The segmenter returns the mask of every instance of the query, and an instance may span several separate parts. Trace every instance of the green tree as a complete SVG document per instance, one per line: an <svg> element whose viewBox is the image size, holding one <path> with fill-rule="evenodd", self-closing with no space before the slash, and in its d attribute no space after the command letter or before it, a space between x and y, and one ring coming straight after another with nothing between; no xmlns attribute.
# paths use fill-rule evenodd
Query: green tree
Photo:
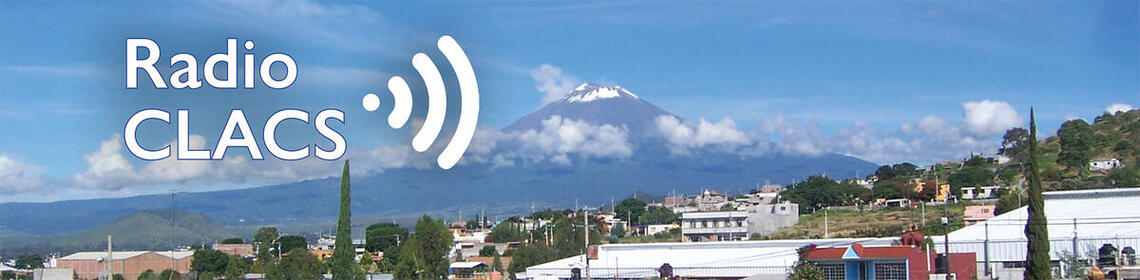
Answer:
<svg viewBox="0 0 1140 280"><path fill-rule="evenodd" d="M253 239L254 244L257 246L256 256L257 262L257 267L256 271L264 273L266 264L273 262L276 258L277 255L274 248L276 248L276 243L279 236L278 230L274 227L263 227L258 229Z"/></svg>
<svg viewBox="0 0 1140 280"><path fill-rule="evenodd" d="M804 262L795 266L792 272L788 277L789 280L823 280L825 279L821 269L817 266L811 263Z"/></svg>
<svg viewBox="0 0 1140 280"><path fill-rule="evenodd" d="M351 280L356 279L360 276L354 266L355 253L351 238L351 208L349 162L345 160L340 187L340 203L333 255L331 257L331 272L334 280Z"/></svg>
<svg viewBox="0 0 1140 280"><path fill-rule="evenodd" d="M511 278L514 279L514 273L525 271L527 267L528 267L556 260L560 256L554 248L543 245L528 245L519 248L513 253L511 263L508 269Z"/></svg>
<svg viewBox="0 0 1140 280"><path fill-rule="evenodd" d="M447 257L452 247L453 239L451 233L446 227L441 220L437 220L425 215L415 224L415 236L414 238L417 251L415 252L416 262L420 264L423 271L422 276L429 279L440 279L446 277L449 264Z"/></svg>
<svg viewBox="0 0 1140 280"><path fill-rule="evenodd" d="M229 238L222 241L221 244L242 244L245 242L240 238L235 237L233 238Z"/></svg>
<svg viewBox="0 0 1140 280"><path fill-rule="evenodd" d="M996 204L995 214L998 215L1020 208L1028 199L1019 191L1008 189L1003 189L998 200Z"/></svg>
<svg viewBox="0 0 1140 280"><path fill-rule="evenodd" d="M326 265L321 262L316 256L303 249L295 248L282 258L279 264L271 266L266 276L267 279L294 280L313 280L322 279L326 269Z"/></svg>
<svg viewBox="0 0 1140 280"><path fill-rule="evenodd" d="M879 198L888 199L901 198L906 195L902 187L892 181L880 181L875 183L871 190L873 198Z"/></svg>
<svg viewBox="0 0 1140 280"><path fill-rule="evenodd" d="M978 187L992 185L995 176L992 171L983 167L974 166L970 166L953 173L948 179L948 183L951 185L951 193L956 195L961 193L961 188L966 187Z"/></svg>
<svg viewBox="0 0 1140 280"><path fill-rule="evenodd" d="M211 272L215 275L223 273L228 265L229 257L226 253L210 249L199 249L194 251L190 266L191 270L200 274L207 272Z"/></svg>
<svg viewBox="0 0 1140 280"><path fill-rule="evenodd" d="M1001 146L998 153L1010 158L1014 162L1022 163L1027 159L1028 153L1027 144L1029 140L1029 132L1023 128L1015 127L1006 131L1005 135L1003 136Z"/></svg>
<svg viewBox="0 0 1140 280"><path fill-rule="evenodd" d="M896 176L915 176L919 174L917 166L913 164L908 162L903 163L895 164L891 166L891 168Z"/></svg>
<svg viewBox="0 0 1140 280"><path fill-rule="evenodd" d="M1128 167L1124 168L1120 168L1111 170L1108 174L1109 178L1114 181L1115 185L1118 187L1131 187L1140 186L1140 173L1136 167Z"/></svg>
<svg viewBox="0 0 1140 280"><path fill-rule="evenodd" d="M34 269L43 268L43 259L40 255L36 254L26 254L18 256L14 261L15 268L22 269Z"/></svg>
<svg viewBox="0 0 1140 280"><path fill-rule="evenodd" d="M780 196L800 205L800 211L803 213L808 213L821 207L834 206L851 205L864 198L869 198L871 194L870 191L860 186L853 184L840 183L827 177L815 175L810 177L806 180L792 185L780 193Z"/></svg>
<svg viewBox="0 0 1140 280"><path fill-rule="evenodd" d="M646 209L646 202L633 198L628 198L621 201L615 208L615 215L622 220L629 221L633 223L637 223L640 216Z"/></svg>
<svg viewBox="0 0 1140 280"><path fill-rule="evenodd" d="M215 272L211 272L207 271L208 272L201 272L197 274L197 279L200 280L212 280L216 278L217 278L217 274Z"/></svg>
<svg viewBox="0 0 1140 280"><path fill-rule="evenodd" d="M876 176L878 180L888 180L892 179L897 176L894 169L888 165L879 166L875 172L875 176Z"/></svg>
<svg viewBox="0 0 1140 280"><path fill-rule="evenodd" d="M609 233L611 237L616 240L617 239L625 236L626 234L626 230L623 224L616 224L611 228Z"/></svg>
<svg viewBox="0 0 1140 280"><path fill-rule="evenodd" d="M283 252L288 252L295 248L307 249L307 241L304 237L296 235L286 235L278 238L279 249Z"/></svg>
<svg viewBox="0 0 1140 280"><path fill-rule="evenodd" d="M527 238L527 234L523 231L521 226L513 222L503 222L493 228L489 235L492 241L498 243L519 241Z"/></svg>
<svg viewBox="0 0 1140 280"><path fill-rule="evenodd" d="M1049 245L1047 222L1044 210L1044 199L1042 193L1042 184L1038 173L1039 163L1033 159L1030 163L1026 176L1028 180L1028 220L1025 227L1025 234L1028 241L1026 268L1024 274L1026 280L1051 280L1050 243ZM1034 114L1031 107L1030 118L1030 129L1029 152L1030 158L1036 158L1038 154L1038 147Z"/></svg>
<svg viewBox="0 0 1140 280"><path fill-rule="evenodd" d="M1079 119L1064 122L1058 131L1058 136L1060 140L1061 151L1059 153L1057 159L1057 163L1061 164L1070 169L1076 169L1083 174L1087 170L1087 166L1092 156L1091 145L1094 136L1091 126L1083 120Z"/></svg>
<svg viewBox="0 0 1140 280"><path fill-rule="evenodd" d="M676 222L680 219L678 215L671 210L667 208L661 207L649 207L641 216L639 223L650 224L668 224Z"/></svg>
<svg viewBox="0 0 1140 280"><path fill-rule="evenodd" d="M148 269L142 273L138 276L136 280L157 280L154 270Z"/></svg>
<svg viewBox="0 0 1140 280"><path fill-rule="evenodd" d="M169 269L165 269L160 273L159 278L160 280L177 279L181 279L181 273L178 273L180 272Z"/></svg>
<svg viewBox="0 0 1140 280"><path fill-rule="evenodd" d="M493 271L495 271L502 272L503 270L501 259L499 254L496 252L493 257L492 267Z"/></svg>
<svg viewBox="0 0 1140 280"><path fill-rule="evenodd" d="M480 256L484 257L488 257L493 256L498 254L498 252L494 245L485 245L484 247L480 249L479 254Z"/></svg>
<svg viewBox="0 0 1140 280"><path fill-rule="evenodd" d="M359 265L362 271L366 273L372 272L375 264L373 260L374 256L370 251L365 250L361 257L359 261Z"/></svg>
<svg viewBox="0 0 1140 280"><path fill-rule="evenodd" d="M225 269L223 276L228 280L239 280L244 279L244 275L250 271L251 261L247 259L234 255L229 255L229 260Z"/></svg>
<svg viewBox="0 0 1140 280"><path fill-rule="evenodd" d="M369 225L365 231L365 246L366 250L375 252L382 251L387 253L387 249L398 245L398 240L406 240L408 236L408 230L394 223L384 222Z"/></svg>
<svg viewBox="0 0 1140 280"><path fill-rule="evenodd" d="M123 275L121 274L115 273L117 274L113 274L112 279L115 280L123 280L125 279Z"/></svg>

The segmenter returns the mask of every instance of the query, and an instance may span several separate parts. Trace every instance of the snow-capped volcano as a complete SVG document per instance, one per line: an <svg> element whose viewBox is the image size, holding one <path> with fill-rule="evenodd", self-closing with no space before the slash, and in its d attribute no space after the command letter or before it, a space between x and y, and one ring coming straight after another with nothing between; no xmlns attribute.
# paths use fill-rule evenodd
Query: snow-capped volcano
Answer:
<svg viewBox="0 0 1140 280"><path fill-rule="evenodd" d="M607 124L625 128L628 132L631 139L637 139L657 135L655 121L658 116L665 115L675 116L673 114L645 101L631 91L620 86L604 86L593 83L583 83L562 98L539 109L517 120L502 130L509 132L515 131L538 130L542 129L542 122L554 116L559 116L565 119L578 120L595 125L602 125Z"/></svg>
<svg viewBox="0 0 1140 280"><path fill-rule="evenodd" d="M619 86L608 87L590 83L583 83L573 90L565 97L562 99L568 102L589 102L604 99L622 97L630 97L635 99L639 99L638 96Z"/></svg>

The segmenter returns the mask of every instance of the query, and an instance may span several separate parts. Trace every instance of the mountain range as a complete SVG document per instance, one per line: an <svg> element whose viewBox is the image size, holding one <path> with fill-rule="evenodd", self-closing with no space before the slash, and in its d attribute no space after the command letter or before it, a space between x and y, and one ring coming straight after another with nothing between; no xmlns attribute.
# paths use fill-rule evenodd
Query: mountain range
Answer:
<svg viewBox="0 0 1140 280"><path fill-rule="evenodd" d="M482 210L493 215L511 215L525 213L534 207L568 208L578 204L596 206L638 191L655 194L675 193L695 193L705 189L734 193L750 190L765 182L784 184L815 174L826 174L835 178L846 178L873 172L877 165L863 160L839 154L805 155L786 153L770 153L751 155L703 150L684 155L675 154L658 129L657 119L661 116L680 118L646 101L631 91L618 86L604 86L587 83L576 88L563 98L519 119L501 130L505 135L543 129L543 122L555 117L595 125L610 125L624 131L633 152L625 157L575 157L576 164L561 164L549 161L525 162L511 166L495 166L491 164L465 164L444 172L435 169L397 168L374 174L352 177L352 212L356 223L411 217L423 214L454 219L462 212L465 219ZM175 194L175 208L199 213L225 227L247 227L305 223L326 226L334 223L337 213L339 177L241 189ZM79 233L113 222L115 218L148 209L170 209L170 195L144 195L131 197L76 200L41 203L0 203L0 236L41 236ZM511 145L500 145L499 149L511 149Z"/></svg>

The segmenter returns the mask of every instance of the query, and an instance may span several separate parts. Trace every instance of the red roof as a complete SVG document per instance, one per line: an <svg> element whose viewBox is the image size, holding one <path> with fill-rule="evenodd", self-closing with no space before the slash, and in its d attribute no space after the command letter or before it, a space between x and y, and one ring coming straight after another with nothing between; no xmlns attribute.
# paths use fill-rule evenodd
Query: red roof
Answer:
<svg viewBox="0 0 1140 280"><path fill-rule="evenodd" d="M816 248L805 255L806 259L824 260L825 259L841 259L850 247L861 258L908 258L915 255L922 255L921 251L917 247L905 246L887 246L865 247L860 244L854 244L849 247Z"/></svg>

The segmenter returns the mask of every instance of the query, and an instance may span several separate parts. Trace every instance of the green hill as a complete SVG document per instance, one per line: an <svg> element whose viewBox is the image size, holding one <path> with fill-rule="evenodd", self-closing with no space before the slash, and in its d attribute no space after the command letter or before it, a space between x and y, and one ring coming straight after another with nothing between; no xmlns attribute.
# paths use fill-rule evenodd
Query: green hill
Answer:
<svg viewBox="0 0 1140 280"><path fill-rule="evenodd" d="M232 236L212 220L199 213L177 210L172 213L170 210L142 210L119 218L109 223L77 234L59 241L58 246L80 249L99 248L105 248L107 235L112 235L115 248L125 250L160 250L169 249L171 237L180 244L189 244L212 243ZM174 215L173 230L170 215Z"/></svg>
<svg viewBox="0 0 1140 280"><path fill-rule="evenodd" d="M1036 159L1042 165L1042 176L1047 190L1065 190L1095 188L1128 187L1140 187L1140 109L1131 111L1098 116L1092 123L1087 125L1086 134L1076 133L1065 133L1064 126L1054 135L1041 142L1042 155ZM1089 160L1117 158L1125 167L1105 172L1089 172L1087 161L1080 167L1068 167L1058 161L1064 151L1062 137L1076 138L1073 136L1083 137L1082 141L1087 142L1087 148L1077 152ZM1071 120L1075 127L1083 126L1083 120Z"/></svg>

